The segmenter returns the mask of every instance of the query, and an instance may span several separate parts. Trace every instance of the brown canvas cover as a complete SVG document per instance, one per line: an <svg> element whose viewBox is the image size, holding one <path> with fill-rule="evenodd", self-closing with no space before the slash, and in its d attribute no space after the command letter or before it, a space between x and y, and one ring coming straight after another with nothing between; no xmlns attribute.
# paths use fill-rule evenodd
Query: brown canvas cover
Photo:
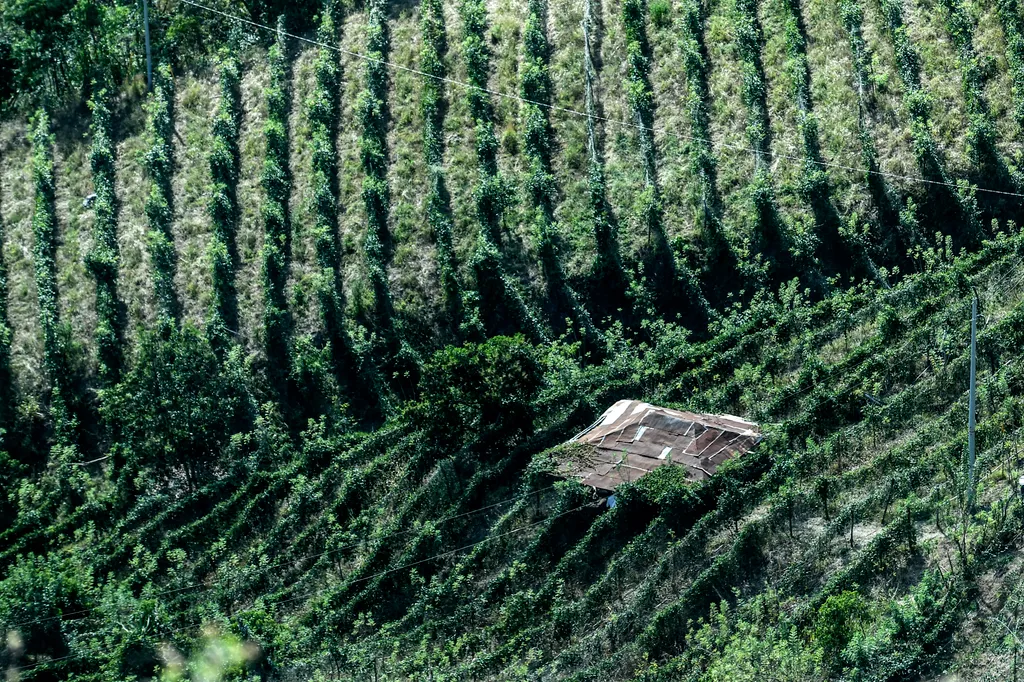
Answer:
<svg viewBox="0 0 1024 682"><path fill-rule="evenodd" d="M573 461L563 462L560 470L563 475L575 477L585 484L603 492L611 492L619 483L635 480L658 467L668 465L683 467L690 479L697 481L710 477L723 462L751 450L762 439L757 424L731 415L699 414L660 407L634 400L621 400L613 404L594 424L569 441L579 446L572 448Z"/></svg>

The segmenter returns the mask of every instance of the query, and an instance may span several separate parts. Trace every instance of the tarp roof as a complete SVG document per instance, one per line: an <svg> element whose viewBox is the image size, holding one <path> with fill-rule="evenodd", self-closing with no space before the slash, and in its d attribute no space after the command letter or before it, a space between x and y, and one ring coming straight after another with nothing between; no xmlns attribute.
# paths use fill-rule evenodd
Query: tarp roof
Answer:
<svg viewBox="0 0 1024 682"><path fill-rule="evenodd" d="M584 453L580 461L562 462L561 472L599 490L609 492L622 482L635 480L661 465L674 465L686 468L688 479L701 480L712 475L723 462L752 449L762 439L757 424L735 416L700 414L669 409L634 400L620 400L613 405L592 425L569 441L592 446L590 450L577 448Z"/></svg>

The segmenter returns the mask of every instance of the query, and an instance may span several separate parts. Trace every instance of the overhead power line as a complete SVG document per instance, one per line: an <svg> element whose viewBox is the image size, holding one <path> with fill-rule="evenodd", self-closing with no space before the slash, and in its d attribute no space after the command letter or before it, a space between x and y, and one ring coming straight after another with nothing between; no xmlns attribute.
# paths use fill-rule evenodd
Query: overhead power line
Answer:
<svg viewBox="0 0 1024 682"><path fill-rule="evenodd" d="M365 61L380 64L397 70L464 88L558 112L620 126L661 134L683 140L705 143L714 146L713 140L648 126L627 120L615 119L549 103L532 100L515 94L475 85L453 78L431 74L415 68L398 64L359 52L284 31L280 31L276 28L190 0L179 0L183 3L243 24L264 30L312 45L335 51ZM794 161L810 163L819 166L874 175L887 178L937 186L944 186L955 190L959 190L958 184L915 176L870 169L838 163L811 159L791 154L775 153L774 156ZM1024 193L1001 190L971 185L975 191L1024 199ZM722 142L718 146L755 155L761 153L754 148Z"/></svg>
<svg viewBox="0 0 1024 682"><path fill-rule="evenodd" d="M378 541L410 534L420 529L414 528L357 541L319 553L310 554L278 562L262 567L263 572L311 559L319 558ZM511 502L548 491L557 486L553 485L534 490L478 508L443 518L434 522L435 527L454 520L486 511ZM29 625L39 624L57 620L65 620L72 616L87 616L100 607L91 607L58 615L25 621L5 626L9 630L17 630ZM154 598L184 592L201 587L212 589L217 583L211 585L201 582L195 582L184 586L160 591L146 596L146 598Z"/></svg>

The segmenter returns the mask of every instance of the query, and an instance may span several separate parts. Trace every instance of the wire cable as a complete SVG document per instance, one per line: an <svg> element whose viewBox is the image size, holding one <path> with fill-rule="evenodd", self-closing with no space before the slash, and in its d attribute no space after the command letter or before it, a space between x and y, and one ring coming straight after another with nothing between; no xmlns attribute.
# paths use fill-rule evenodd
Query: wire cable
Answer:
<svg viewBox="0 0 1024 682"><path fill-rule="evenodd" d="M437 559L446 557L484 544L488 542L522 532L587 508L590 504L584 504L572 509L534 522L500 534L486 537L481 540L461 546L457 548L399 566L388 569L344 583L345 587L391 574ZM23 666L11 666L7 671L21 671L61 661L82 657L87 654L71 654L64 656ZM276 607L325 592L325 590L312 590L299 595L271 603L270 606ZM165 636L201 627L204 623L194 623L165 631L160 634ZM532 494L537 491L532 491L527 494Z"/></svg>
<svg viewBox="0 0 1024 682"><path fill-rule="evenodd" d="M261 570L267 571L310 559L318 558L377 541L410 534L420 529L409 529L376 537L371 537L319 553L306 555L296 558L282 561L262 567ZM486 506L447 517L434 522L436 526L461 518L486 511L502 505L553 489L557 485L551 485L496 502ZM86 615L100 608L96 606L59 615L30 620L6 626L8 630L16 630L25 626L43 623L57 620L64 620L70 616ZM213 588L218 584L208 585L199 581L184 586L160 591L144 597L154 598L183 592L201 587Z"/></svg>
<svg viewBox="0 0 1024 682"><path fill-rule="evenodd" d="M294 34L202 4L193 0L179 0L183 3L243 24L268 31L315 46L335 51L361 60L378 64L422 77L495 96L536 106L553 111L635 129L715 146L712 140L624 120L610 118L549 103L536 101L514 94L475 85L448 77L431 74L415 68L398 64L362 53ZM794 161L811 163L819 166L875 175L887 178L945 187L959 191L958 184L909 175L869 169L821 160L815 160L790 154L774 153L773 156ZM1024 199L1024 193L975 186L971 186L975 191ZM762 152L751 147L722 142L717 146L756 155Z"/></svg>

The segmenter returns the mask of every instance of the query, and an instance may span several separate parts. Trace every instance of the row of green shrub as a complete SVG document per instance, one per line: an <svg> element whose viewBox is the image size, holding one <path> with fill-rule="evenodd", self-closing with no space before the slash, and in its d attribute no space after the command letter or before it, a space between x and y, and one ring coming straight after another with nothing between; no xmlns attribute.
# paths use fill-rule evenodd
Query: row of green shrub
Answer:
<svg viewBox="0 0 1024 682"><path fill-rule="evenodd" d="M488 93L490 73L490 49L487 41L488 29L487 6L483 0L463 0L460 6L463 34L462 51L467 73L466 101L474 124L474 136L479 178L474 194L479 231L478 242L471 261L480 301L481 320L487 333L494 334L522 332L534 340L546 339L546 332L525 300L517 283L506 273L500 250L502 242L502 223L505 211L513 200L514 192L509 182L499 171L497 161L498 142L494 132L493 107Z"/></svg>
<svg viewBox="0 0 1024 682"><path fill-rule="evenodd" d="M1021 7L1018 0L997 0L996 6L1006 42L1006 57L1012 82L1013 112L1019 128L1024 129L1024 20Z"/></svg>
<svg viewBox="0 0 1024 682"><path fill-rule="evenodd" d="M753 0L735 0L732 14L738 55L741 61L742 79L742 100L746 109L746 136L754 157L755 173L749 189L752 202L751 229L747 237L753 261L747 265L752 277L763 284L784 282L797 274L794 259L792 238L777 205L770 170L772 154L770 137L771 133L767 103L767 86L762 56L764 41L763 30L757 14L757 3Z"/></svg>
<svg viewBox="0 0 1024 682"><path fill-rule="evenodd" d="M961 73L962 90L966 107L967 122L965 141L969 158L972 164L972 181L981 186L1006 192L1020 192L1024 179L1019 169L1012 173L998 147L998 132L985 93L986 79L980 59L974 46L975 23L970 9L960 0L941 0L947 30L956 49L958 65ZM1024 213L1017 202L1003 196L985 192L978 197L979 208L992 217L1024 218ZM1007 52L1008 62L1016 58L1011 47Z"/></svg>
<svg viewBox="0 0 1024 682"><path fill-rule="evenodd" d="M932 133L930 116L931 98L922 86L920 58L912 42L904 17L902 4L897 0L878 0L887 31L894 48L897 70L905 88L903 103L910 120L910 129L914 142L914 151L922 176L934 184L928 185L928 193L933 200L930 204L933 212L948 223L950 212L957 217L951 231L961 244L975 245L982 234L974 191L962 180L953 183Z"/></svg>
<svg viewBox="0 0 1024 682"><path fill-rule="evenodd" d="M149 226L147 241L160 322L169 321L176 323L180 317L180 306L175 287L176 256L171 229L173 218L173 195L171 186L173 167L173 145L174 125L173 116L174 82L169 67L162 64L154 75L154 88L145 105L147 115L146 136L150 146L145 157L145 167L150 179L150 189L145 208Z"/></svg>
<svg viewBox="0 0 1024 682"><path fill-rule="evenodd" d="M63 445L74 444L76 426L72 406L75 397L72 393L71 368L69 358L72 342L70 328L61 322L58 299L56 254L57 242L56 190L53 167L53 148L55 143L49 116L43 108L36 113L32 135L32 175L34 187L34 205L32 217L33 243L32 253L39 310L39 320L43 341L43 366L51 388L50 407L56 443Z"/></svg>
<svg viewBox="0 0 1024 682"><path fill-rule="evenodd" d="M359 97L356 108L361 127L360 156L363 172L362 195L367 216L367 228L364 238L364 260L372 301L370 328L377 342L374 354L386 378L398 387L403 396L413 391L418 379L419 359L403 338L400 322L396 318L388 273L393 245L388 223L391 199L390 186L388 180L389 155L387 140L390 112L387 101L389 82L387 61L390 55L390 38L387 3L382 0L370 0L368 7L368 21L366 29L368 59L364 63L365 88Z"/></svg>
<svg viewBox="0 0 1024 682"><path fill-rule="evenodd" d="M298 383L315 389L323 402L337 399L337 382L347 383L351 389L359 382L357 363L345 319L342 284L340 269L341 257L338 239L338 200L336 135L339 117L340 69L339 54L335 48L338 37L332 10L328 8L323 12L317 34L318 50L314 65L315 87L306 104L310 129L312 156L312 198L310 206L314 221L312 233L317 269L315 288L328 357L315 350L320 344L309 345L309 340L296 340L292 348L292 376Z"/></svg>
<svg viewBox="0 0 1024 682"><path fill-rule="evenodd" d="M15 395L15 390L11 368L11 346L13 333L10 324L8 309L8 286L7 277L8 273L4 248L0 248L0 395L5 396L4 400L0 401L0 431L4 432L0 437L0 453L7 451L7 433L11 428L14 411ZM6 230L2 219L0 219L0 244L3 244ZM0 485L6 482L0 479Z"/></svg>
<svg viewBox="0 0 1024 682"><path fill-rule="evenodd" d="M692 131L691 169L700 182L696 200L700 207L697 219L698 267L703 290L716 304L725 301L729 291L737 290L738 262L722 223L722 203L717 184L717 158L713 147L710 116L709 61L705 41L706 5L699 0L684 0L678 24L687 83L686 108Z"/></svg>
<svg viewBox="0 0 1024 682"><path fill-rule="evenodd" d="M237 332L238 323L236 306L235 279L236 254L235 237L237 231L238 209L236 190L239 177L239 138L241 118L240 83L240 68L237 58L228 52L222 56L219 71L220 97L212 128L212 145L208 156L212 182L212 194L208 208L212 226L212 235L209 249L212 265L213 306L208 324L210 337L218 349L223 350L229 341L228 335Z"/></svg>
<svg viewBox="0 0 1024 682"><path fill-rule="evenodd" d="M913 203L907 204L906 213L901 211L902 200L896 190L881 172L877 148L874 137L874 121L876 114L876 99L875 82L872 76L872 53L865 39L863 30L864 8L860 0L841 0L839 7L842 23L847 35L856 77L856 86L858 97L858 133L861 149L861 161L865 168L864 178L878 212L878 222L882 231L877 247L878 253L886 255L886 261L891 263L899 258L906 249L921 242L921 237L916 228L916 215Z"/></svg>
<svg viewBox="0 0 1024 682"><path fill-rule="evenodd" d="M474 140L480 179L474 193L477 216L483 238L496 245L501 245L501 230L504 211L512 200L512 188L498 170L497 159L498 142L494 131L493 108L488 92L490 73L490 51L487 40L488 27L487 6L482 0L462 0L460 7L463 37L462 50L469 87L465 90L470 115L474 123Z"/></svg>
<svg viewBox="0 0 1024 682"><path fill-rule="evenodd" d="M290 320L286 295L291 244L291 230L289 199L291 191L289 130L290 94L290 77L288 39L284 34L284 17L278 20L278 30L275 42L268 51L270 81L264 94L267 108L267 119L263 128L266 150L261 178L264 200L261 212L264 225L264 243L261 254L261 280L264 298L263 331L269 369L275 385L282 387L287 373Z"/></svg>
<svg viewBox="0 0 1024 682"><path fill-rule="evenodd" d="M585 0L582 28L583 32L584 84L585 110L587 118L588 179L588 196L591 215L591 227L595 242L595 257L590 271L591 289L596 293L591 297L590 306L596 317L601 319L624 307L628 283L621 256L617 225L607 198L607 184L605 174L605 160L600 137L601 123L598 116L599 105L596 90L598 77L597 66L593 58L593 52L600 24L594 20L595 0Z"/></svg>
<svg viewBox="0 0 1024 682"><path fill-rule="evenodd" d="M96 283L96 327L95 334L98 362L98 376L103 385L112 386L119 380L122 367L125 320L123 305L118 295L119 257L117 226L118 201L115 192L114 146L111 135L111 124L107 90L101 90L91 99L92 118L90 128L92 143L90 160L95 193L93 235L93 248L86 258L86 264Z"/></svg>
<svg viewBox="0 0 1024 682"><path fill-rule="evenodd" d="M423 46L420 53L420 69L424 72L421 108L424 121L424 152L429 174L430 188L426 203L427 219L434 239L445 322L454 339L464 337L465 309L453 242L453 225L450 196L446 183L444 169L444 124L447 102L444 80L448 77L447 56L448 48L442 0L425 0L422 4L421 31Z"/></svg>
<svg viewBox="0 0 1024 682"><path fill-rule="evenodd" d="M533 229L549 300L553 306L555 320L571 319L576 335L591 347L599 341L599 335L587 311L581 306L564 273L556 241L557 229L554 212L557 189L551 161L554 144L549 116L553 87L550 74L550 49L547 33L548 8L546 0L530 0L523 35L524 56L520 72L520 92L524 101L522 110L524 151L528 165L526 187L532 206Z"/></svg>

